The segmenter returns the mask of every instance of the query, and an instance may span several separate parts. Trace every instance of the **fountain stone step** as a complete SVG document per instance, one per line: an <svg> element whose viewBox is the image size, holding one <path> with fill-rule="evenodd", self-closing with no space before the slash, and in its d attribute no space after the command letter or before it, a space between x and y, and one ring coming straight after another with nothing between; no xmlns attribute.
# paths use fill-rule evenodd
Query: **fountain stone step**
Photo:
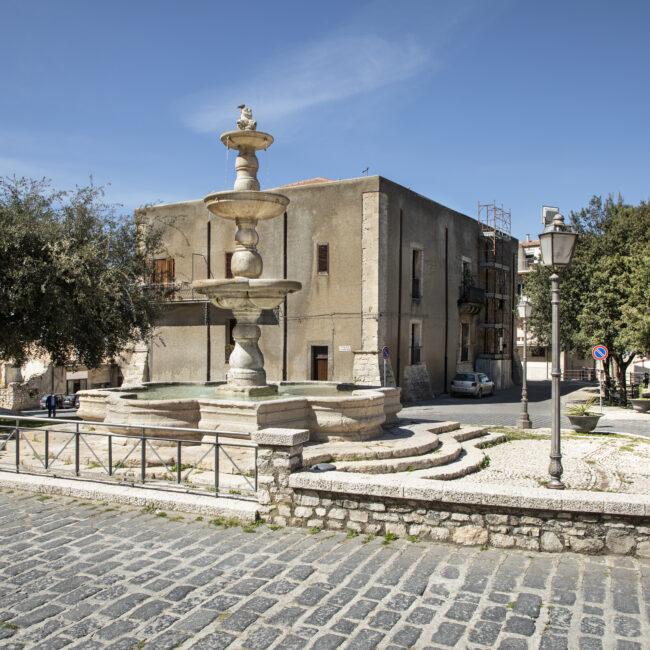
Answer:
<svg viewBox="0 0 650 650"><path fill-rule="evenodd" d="M405 472L414 473L454 462L463 453L463 444L456 439L467 440L484 436L488 430L484 427L464 427L438 435L439 445L424 453L401 457L387 457L375 460L366 460L347 462L336 462L336 470L351 472L373 474L398 473Z"/></svg>
<svg viewBox="0 0 650 650"><path fill-rule="evenodd" d="M409 473L410 476L435 480L452 480L475 472L482 468L486 455L482 449L493 444L498 444L506 441L507 437L503 434L493 433L467 439L468 444L461 444L455 441L461 447L461 451L451 463Z"/></svg>
<svg viewBox="0 0 650 650"><path fill-rule="evenodd" d="M362 459L366 461L401 458L421 455L439 447L439 435L459 428L459 422L444 421L424 423L408 424L387 428L382 436L372 440L364 441L307 443L303 448L303 467L309 467L322 462L335 463L347 461L357 463Z"/></svg>

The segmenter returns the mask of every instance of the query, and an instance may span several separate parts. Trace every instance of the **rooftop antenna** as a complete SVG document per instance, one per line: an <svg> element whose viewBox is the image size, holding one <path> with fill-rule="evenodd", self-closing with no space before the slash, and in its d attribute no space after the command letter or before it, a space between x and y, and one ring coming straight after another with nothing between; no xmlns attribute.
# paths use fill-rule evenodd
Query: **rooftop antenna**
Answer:
<svg viewBox="0 0 650 650"><path fill-rule="evenodd" d="M369 167L366 167L363 171L362 169L362 174L368 175Z"/></svg>

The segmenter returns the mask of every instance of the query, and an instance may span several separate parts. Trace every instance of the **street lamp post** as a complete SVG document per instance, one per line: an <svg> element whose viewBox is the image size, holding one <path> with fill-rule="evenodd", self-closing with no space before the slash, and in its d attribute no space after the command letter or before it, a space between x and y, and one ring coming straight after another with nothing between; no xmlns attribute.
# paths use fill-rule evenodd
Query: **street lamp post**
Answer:
<svg viewBox="0 0 650 650"><path fill-rule="evenodd" d="M558 213L539 236L543 265L551 269L552 341L552 419L550 464L549 469L550 479L545 487L552 489L564 489L565 485L560 481L563 471L560 438L560 336L559 330L560 304L559 288L560 284L560 273L570 264L577 239L577 233L564 223L564 217Z"/></svg>
<svg viewBox="0 0 650 650"><path fill-rule="evenodd" d="M522 394L522 410L519 418L517 422L517 427L521 429L530 429L532 425L528 412L527 383L527 319L531 316L532 310L532 306L527 297L523 295L518 305L518 314L523 326L523 371Z"/></svg>

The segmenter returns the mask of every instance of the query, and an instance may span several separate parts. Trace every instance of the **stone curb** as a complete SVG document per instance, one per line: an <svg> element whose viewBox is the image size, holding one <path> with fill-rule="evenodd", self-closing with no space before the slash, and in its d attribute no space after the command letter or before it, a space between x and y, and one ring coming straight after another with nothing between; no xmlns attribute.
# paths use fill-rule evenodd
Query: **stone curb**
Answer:
<svg viewBox="0 0 650 650"><path fill-rule="evenodd" d="M162 510L210 516L233 518L245 523L254 522L257 517L259 504L255 501L169 492L147 488L140 488L94 482L33 475L0 472L0 487L50 495L57 495L80 499L114 503L139 507L151 507Z"/></svg>
<svg viewBox="0 0 650 650"><path fill-rule="evenodd" d="M289 476L289 487L294 488L347 494L397 498L406 500L435 501L447 504L472 505L482 505L531 510L569 512L592 514L612 514L641 517L650 517L650 497L645 495L606 493L592 493L574 490L555 491L532 488L516 488L479 484L467 485L462 488L450 486L448 482L429 479L407 478L403 474L398 478L391 475L372 475L332 471L321 475L303 471Z"/></svg>

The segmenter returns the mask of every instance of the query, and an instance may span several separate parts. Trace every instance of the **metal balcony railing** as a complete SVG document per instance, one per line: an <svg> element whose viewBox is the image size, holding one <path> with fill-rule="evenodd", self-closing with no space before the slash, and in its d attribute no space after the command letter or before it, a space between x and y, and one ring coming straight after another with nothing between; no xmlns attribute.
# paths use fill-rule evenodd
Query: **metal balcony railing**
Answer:
<svg viewBox="0 0 650 650"><path fill-rule="evenodd" d="M461 285L459 289L459 303L470 303L483 305L486 299L485 294L485 290L481 288L467 285Z"/></svg>

